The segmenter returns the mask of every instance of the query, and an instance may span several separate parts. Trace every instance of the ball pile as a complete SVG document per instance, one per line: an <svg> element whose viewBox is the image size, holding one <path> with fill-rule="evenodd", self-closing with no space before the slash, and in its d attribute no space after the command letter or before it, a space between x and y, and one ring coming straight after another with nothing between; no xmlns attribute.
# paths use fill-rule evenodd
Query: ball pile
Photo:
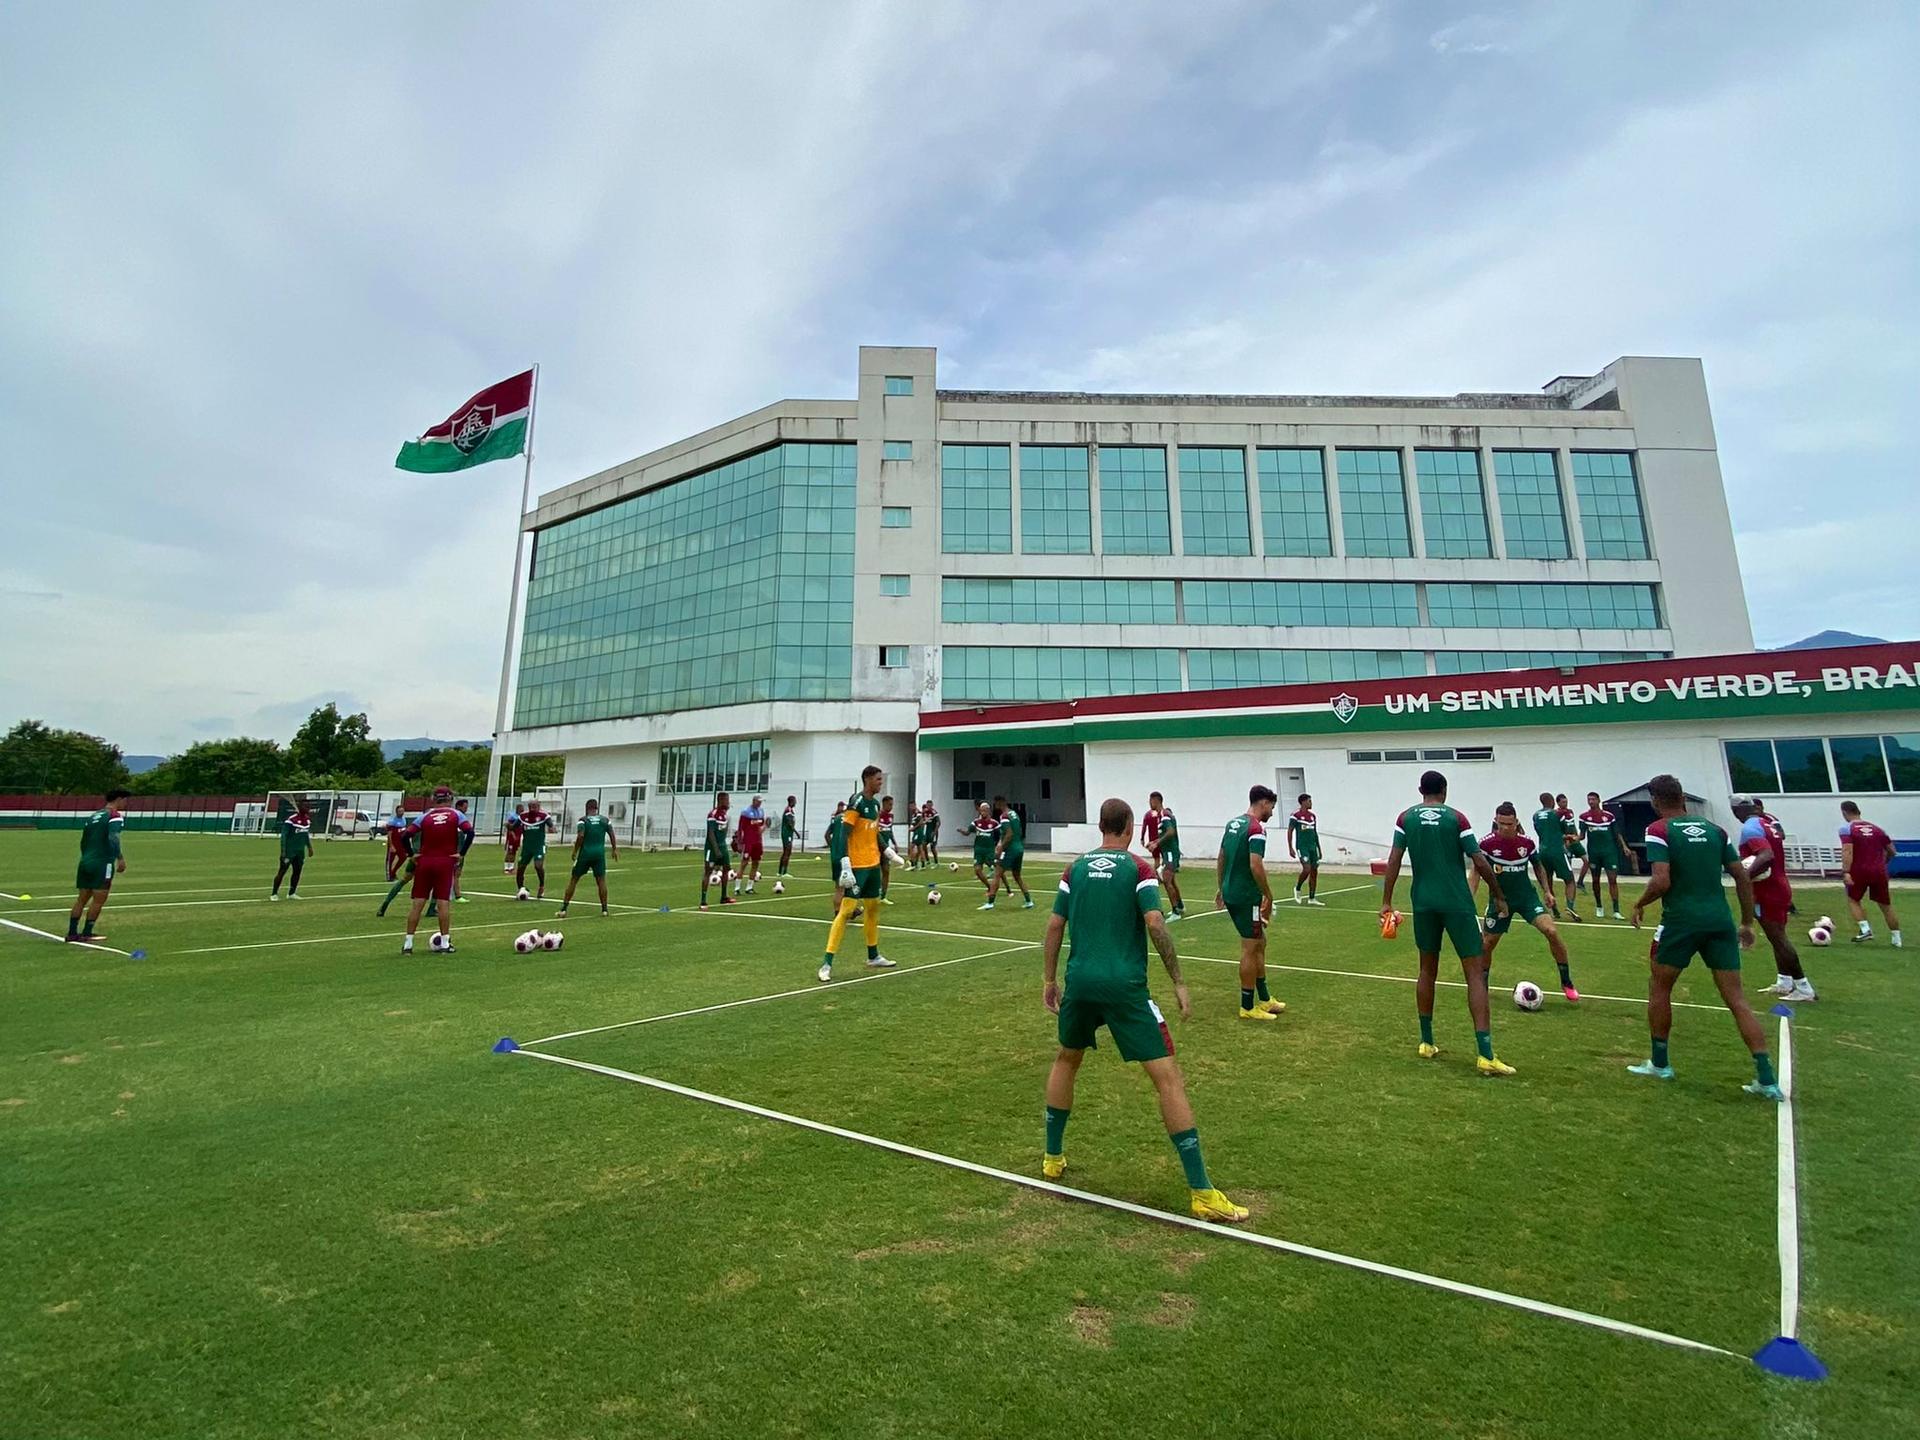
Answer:
<svg viewBox="0 0 1920 1440"><path fill-rule="evenodd" d="M1817 947L1825 947L1832 943L1835 925L1831 917L1823 915L1816 920L1808 933L1809 942Z"/></svg>
<svg viewBox="0 0 1920 1440"><path fill-rule="evenodd" d="M1523 1011L1537 1011L1541 1009L1543 1001L1543 993L1538 985L1530 981L1522 981L1514 987L1513 1000L1515 1007Z"/></svg>
<svg viewBox="0 0 1920 1440"><path fill-rule="evenodd" d="M526 954L538 950L559 950L565 941L561 932L541 932L537 928L523 933L514 939L513 946L518 953Z"/></svg>

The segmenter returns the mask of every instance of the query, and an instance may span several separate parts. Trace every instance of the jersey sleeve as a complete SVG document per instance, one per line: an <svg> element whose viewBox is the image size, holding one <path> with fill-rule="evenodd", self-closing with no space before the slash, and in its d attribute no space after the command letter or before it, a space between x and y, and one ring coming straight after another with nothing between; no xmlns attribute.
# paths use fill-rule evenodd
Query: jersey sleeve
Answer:
<svg viewBox="0 0 1920 1440"><path fill-rule="evenodd" d="M1393 843L1397 846L1404 847L1406 838L1405 831L1405 812L1403 811L1395 819L1393 829Z"/></svg>
<svg viewBox="0 0 1920 1440"><path fill-rule="evenodd" d="M1728 865L1738 864L1739 858L1736 848L1729 837L1722 831L1721 862L1723 866Z"/></svg>
<svg viewBox="0 0 1920 1440"><path fill-rule="evenodd" d="M1463 813L1459 817L1459 829L1461 850L1464 855L1471 856L1480 853L1480 843L1468 818Z"/></svg>
<svg viewBox="0 0 1920 1440"><path fill-rule="evenodd" d="M1062 875L1058 885L1051 913L1064 919L1070 918L1071 896L1070 877L1074 868L1070 866Z"/></svg>
<svg viewBox="0 0 1920 1440"><path fill-rule="evenodd" d="M1841 845L1854 843L1854 834L1853 827L1850 822L1839 827L1837 834Z"/></svg>
<svg viewBox="0 0 1920 1440"><path fill-rule="evenodd" d="M117 862L122 858L121 839L125 821L122 815L116 813L110 815L108 826L108 838L111 857Z"/></svg>
<svg viewBox="0 0 1920 1440"><path fill-rule="evenodd" d="M1162 909L1162 900L1159 884L1151 866L1144 859L1137 859L1135 895L1138 912L1143 915Z"/></svg>
<svg viewBox="0 0 1920 1440"><path fill-rule="evenodd" d="M1247 833L1247 848L1250 855L1264 856L1266 849L1266 831L1264 825L1256 820L1250 820Z"/></svg>
<svg viewBox="0 0 1920 1440"><path fill-rule="evenodd" d="M1669 850L1666 833L1666 821L1657 819L1647 830L1645 840L1648 864L1669 863Z"/></svg>

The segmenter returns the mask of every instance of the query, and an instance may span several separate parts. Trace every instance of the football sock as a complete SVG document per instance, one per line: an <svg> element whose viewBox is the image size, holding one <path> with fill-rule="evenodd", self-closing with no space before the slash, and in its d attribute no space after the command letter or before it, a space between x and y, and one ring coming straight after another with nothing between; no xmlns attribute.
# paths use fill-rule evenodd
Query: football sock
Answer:
<svg viewBox="0 0 1920 1440"><path fill-rule="evenodd" d="M1481 1057L1490 1060L1494 1058L1491 1036L1491 1032L1487 1030L1475 1030L1475 1038L1478 1052Z"/></svg>
<svg viewBox="0 0 1920 1440"><path fill-rule="evenodd" d="M1241 1009L1246 1010L1252 1009L1255 1002L1255 991L1244 987L1240 990L1241 1004Z"/></svg>
<svg viewBox="0 0 1920 1440"><path fill-rule="evenodd" d="M1256 978L1256 992L1259 1000L1263 1002L1271 1000L1266 977L1262 975Z"/></svg>
<svg viewBox="0 0 1920 1440"><path fill-rule="evenodd" d="M1433 1022L1431 1014L1420 1014L1418 1018L1421 1038L1421 1043L1430 1045L1434 1044L1433 1031Z"/></svg>
<svg viewBox="0 0 1920 1440"><path fill-rule="evenodd" d="M1660 1037L1653 1037L1651 1043L1651 1059L1654 1065L1659 1068L1669 1068L1670 1064L1668 1039Z"/></svg>
<svg viewBox="0 0 1920 1440"><path fill-rule="evenodd" d="M406 883L405 877L394 882L380 908L380 913L384 914L386 910L397 896Z"/></svg>
<svg viewBox="0 0 1920 1440"><path fill-rule="evenodd" d="M1571 988L1572 984L1569 964L1556 962L1560 981L1563 988Z"/></svg>
<svg viewBox="0 0 1920 1440"><path fill-rule="evenodd" d="M1070 1110L1047 1105L1045 1109L1045 1124L1046 1130L1045 1149L1047 1154L1056 1156L1063 1153L1063 1144L1064 1132L1070 1116Z"/></svg>
<svg viewBox="0 0 1920 1440"><path fill-rule="evenodd" d="M826 961L831 963L843 939L847 925L858 903L850 898L843 898L840 907L831 925L826 946Z"/></svg>
<svg viewBox="0 0 1920 1440"><path fill-rule="evenodd" d="M96 917L90 915L84 922L81 934L89 936L93 934L96 921Z"/></svg>
<svg viewBox="0 0 1920 1440"><path fill-rule="evenodd" d="M78 934L79 922L78 917L69 915L69 924L68 935L71 936Z"/></svg>
<svg viewBox="0 0 1920 1440"><path fill-rule="evenodd" d="M1869 922L1863 919L1858 924L1858 933L1865 935L1871 933L1871 927Z"/></svg>
<svg viewBox="0 0 1920 1440"><path fill-rule="evenodd" d="M1203 1161L1196 1128L1190 1128L1169 1137L1179 1156L1190 1188L1197 1190L1212 1189ZM1065 1112L1061 1112L1063 1126Z"/></svg>
<svg viewBox="0 0 1920 1440"><path fill-rule="evenodd" d="M879 911L876 903L870 901L865 905L864 922L864 932L870 958L878 955L879 921Z"/></svg>
<svg viewBox="0 0 1920 1440"><path fill-rule="evenodd" d="M1778 1081L1768 1051L1754 1052L1753 1058L1757 1081L1763 1085L1777 1085Z"/></svg>
<svg viewBox="0 0 1920 1440"><path fill-rule="evenodd" d="M1315 898L1317 894L1317 874L1309 880L1308 887L1308 895L1309 899Z"/></svg>

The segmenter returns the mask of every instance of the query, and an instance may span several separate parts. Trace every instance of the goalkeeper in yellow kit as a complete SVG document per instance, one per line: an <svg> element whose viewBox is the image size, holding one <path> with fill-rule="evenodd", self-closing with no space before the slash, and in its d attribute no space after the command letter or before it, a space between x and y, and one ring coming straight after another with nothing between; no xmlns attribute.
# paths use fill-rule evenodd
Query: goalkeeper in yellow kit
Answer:
<svg viewBox="0 0 1920 1440"><path fill-rule="evenodd" d="M840 814L845 847L837 878L842 895L840 907L831 925L824 957L816 976L821 983L831 982L833 963L848 923L857 910L863 909L868 968L891 969L895 964L881 955L878 948L879 910L883 881L879 795L885 776L879 767L870 765L862 771L860 792L848 801ZM898 863L898 854L892 854L890 863Z"/></svg>

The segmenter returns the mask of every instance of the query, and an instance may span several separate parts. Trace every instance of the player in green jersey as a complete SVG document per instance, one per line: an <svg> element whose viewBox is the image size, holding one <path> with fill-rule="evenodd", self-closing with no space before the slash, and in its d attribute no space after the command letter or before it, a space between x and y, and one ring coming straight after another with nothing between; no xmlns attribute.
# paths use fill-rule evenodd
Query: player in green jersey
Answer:
<svg viewBox="0 0 1920 1440"><path fill-rule="evenodd" d="M708 895L710 887L718 885L721 905L737 903L727 892L732 865L728 828L730 792L716 792L713 807L706 818L701 868L700 910L708 909Z"/></svg>
<svg viewBox="0 0 1920 1440"><path fill-rule="evenodd" d="M816 978L823 984L832 980L832 967L849 921L857 911L862 911L869 969L893 969L895 963L881 955L878 946L879 910L883 860L887 859L881 844L879 792L885 777L879 766L869 765L862 771L860 792L849 800L841 813L844 849L838 863L839 903Z"/></svg>
<svg viewBox="0 0 1920 1440"><path fill-rule="evenodd" d="M577 822L571 875L556 918L565 918L579 880L590 871L595 877L602 916L609 914L606 868L609 852L613 861L618 861L618 846L612 823L600 814L597 798L586 800L582 819Z"/></svg>
<svg viewBox="0 0 1920 1440"><path fill-rule="evenodd" d="M102 808L92 813L82 828L76 880L77 897L70 911L66 941L78 943L104 943L106 938L94 929L116 876L127 869L120 845L125 816L115 805L130 794L122 788L107 791Z"/></svg>
<svg viewBox="0 0 1920 1440"><path fill-rule="evenodd" d="M1450 939L1464 971L1477 1048L1476 1069L1481 1075L1506 1076L1515 1070L1496 1058L1492 1045L1484 935L1464 873L1469 863L1488 885L1496 917L1508 914L1508 903L1465 815L1446 804L1447 779L1432 769L1420 777L1421 803L1397 817L1383 885L1382 921L1393 915L1393 897L1404 858L1412 864L1413 929L1419 964L1416 999L1421 1038L1417 1054L1430 1059L1442 1053L1433 1038L1432 1018L1441 939Z"/></svg>
<svg viewBox="0 0 1920 1440"><path fill-rule="evenodd" d="M1191 1213L1198 1218L1238 1223L1249 1215L1216 1188L1206 1172L1192 1112L1165 1019L1148 993L1146 945L1150 939L1172 981L1181 1019L1191 1018L1190 996L1161 913L1158 889L1150 863L1129 851L1134 816L1126 802L1113 797L1100 807L1101 847L1077 859L1061 878L1043 943L1043 1005L1056 1016L1059 1047L1046 1082L1044 1177L1057 1180L1065 1173L1064 1132L1070 1116L1078 1069L1104 1025L1124 1061L1140 1063L1157 1091L1162 1117L1189 1184ZM1057 979L1061 942L1070 934L1071 944L1064 989Z"/></svg>
<svg viewBox="0 0 1920 1440"><path fill-rule="evenodd" d="M1022 909L1034 908L1034 902L1023 877L1025 823L1023 817L1009 803L1004 796L995 796L992 809L996 820L996 850L994 858L995 869L982 910L993 910L998 891L1017 885L1023 897Z"/></svg>
<svg viewBox="0 0 1920 1440"><path fill-rule="evenodd" d="M893 796L881 796L880 807L881 811L878 835L881 848L881 878L880 899L883 904L892 905L889 895L892 864L890 858L897 856L897 833L895 824Z"/></svg>
<svg viewBox="0 0 1920 1440"><path fill-rule="evenodd" d="M942 825L942 817L930 799L925 805L925 827L926 833L924 850L929 867L937 867L940 859L939 852L939 844Z"/></svg>
<svg viewBox="0 0 1920 1440"><path fill-rule="evenodd" d="M788 875L794 846L797 838L796 796L788 795L780 821L781 856L779 861L777 875L783 878Z"/></svg>
<svg viewBox="0 0 1920 1440"><path fill-rule="evenodd" d="M1169 922L1185 919L1184 904L1178 882L1181 859L1180 834L1176 817L1156 791L1154 797L1158 807L1158 821L1154 837L1148 846L1157 862L1158 877L1172 905Z"/></svg>
<svg viewBox="0 0 1920 1440"><path fill-rule="evenodd" d="M1577 908L1578 887L1567 856L1567 832L1566 821L1552 792L1541 792L1539 796L1540 807L1530 818L1535 833L1540 861L1548 874L1545 896L1550 911L1557 917L1562 913L1555 897L1553 880L1561 881L1566 899L1565 918L1574 923L1582 923Z"/></svg>
<svg viewBox="0 0 1920 1440"><path fill-rule="evenodd" d="M291 873L288 900L298 899L298 889L304 864L313 852L310 815L304 797L293 811L280 823L280 861L269 897L270 901L278 901L281 882Z"/></svg>
<svg viewBox="0 0 1920 1440"><path fill-rule="evenodd" d="M1739 983L1740 950L1754 945L1754 902L1751 878L1725 831L1712 821L1688 813L1684 788L1675 776L1661 774L1648 782L1648 795L1658 817L1646 832L1650 881L1629 914L1634 927L1641 927L1644 908L1658 900L1663 910L1651 953L1648 1006L1651 1052L1648 1061L1628 1067L1630 1073L1670 1080L1674 1075L1669 1056L1673 988L1696 953L1703 959L1752 1056L1756 1079L1742 1087L1749 1093L1776 1101L1784 1099L1771 1063L1764 1029L1749 1005ZM1722 887L1722 875L1732 877L1741 910L1737 930Z"/></svg>
<svg viewBox="0 0 1920 1440"><path fill-rule="evenodd" d="M1603 806L1599 792L1590 790L1587 794L1587 809L1576 819L1585 846L1578 886L1583 889L1589 874L1592 879L1595 916L1602 917L1606 912L1602 905L1602 881L1603 875L1610 889L1612 919L1625 920L1620 904L1619 879L1623 867L1630 876L1633 872L1633 858L1620 833L1618 817Z"/></svg>
<svg viewBox="0 0 1920 1440"><path fill-rule="evenodd" d="M1277 798L1273 789L1257 784L1250 788L1248 810L1226 823L1216 861L1216 908L1225 908L1240 938L1239 978L1240 994L1239 1018L1260 1021L1275 1021L1287 1006L1270 995L1266 977L1266 931L1272 917L1273 900L1265 865L1265 824L1272 816Z"/></svg>
<svg viewBox="0 0 1920 1440"><path fill-rule="evenodd" d="M1533 926L1545 937L1559 974L1564 996L1572 1004L1580 999L1571 979L1569 957L1557 927L1533 884L1532 871L1545 883L1547 875L1538 858L1536 842L1524 833L1515 806L1509 800L1496 807L1494 829L1478 843L1495 871L1501 891L1508 903L1508 914L1498 914L1490 901L1482 923L1486 934L1484 944L1489 972L1498 946L1515 918ZM1477 868L1470 877L1470 887L1477 896L1481 877Z"/></svg>
<svg viewBox="0 0 1920 1440"><path fill-rule="evenodd" d="M1289 818L1287 833L1289 854L1297 856L1301 867L1293 886L1292 903L1323 907L1324 903L1317 900L1317 885L1321 856L1316 814L1312 808L1312 796L1303 793L1298 796L1297 809ZM1301 892L1303 884L1307 893L1303 903Z"/></svg>
<svg viewBox="0 0 1920 1440"><path fill-rule="evenodd" d="M997 824L988 801L980 801L971 822L961 827L961 834L970 834L972 838L972 864L974 877L990 892L993 888L991 872L996 848Z"/></svg>

